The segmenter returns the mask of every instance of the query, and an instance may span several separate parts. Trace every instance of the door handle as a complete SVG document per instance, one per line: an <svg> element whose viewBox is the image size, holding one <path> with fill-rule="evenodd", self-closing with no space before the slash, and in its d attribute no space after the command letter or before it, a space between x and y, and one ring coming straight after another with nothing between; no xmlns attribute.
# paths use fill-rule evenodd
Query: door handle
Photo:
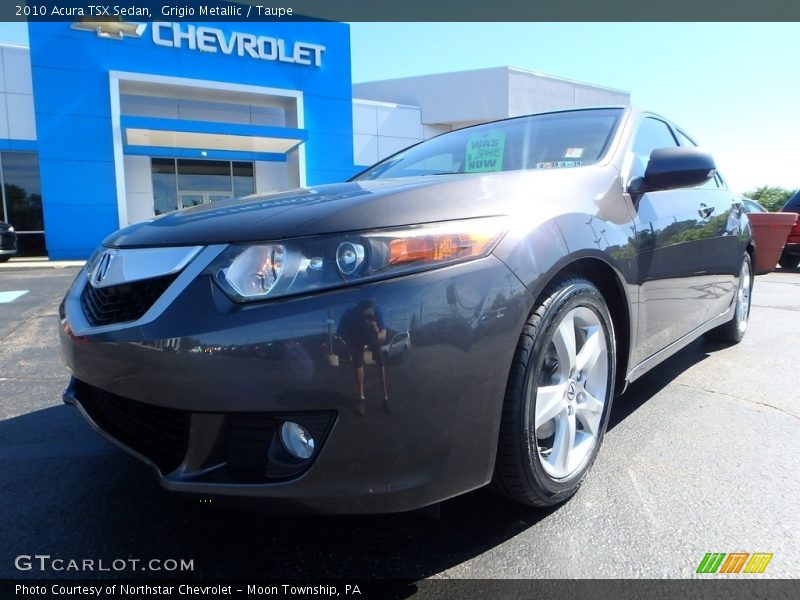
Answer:
<svg viewBox="0 0 800 600"><path fill-rule="evenodd" d="M710 218L716 207L712 206L708 207L705 203L701 203L698 212L700 216L704 219Z"/></svg>

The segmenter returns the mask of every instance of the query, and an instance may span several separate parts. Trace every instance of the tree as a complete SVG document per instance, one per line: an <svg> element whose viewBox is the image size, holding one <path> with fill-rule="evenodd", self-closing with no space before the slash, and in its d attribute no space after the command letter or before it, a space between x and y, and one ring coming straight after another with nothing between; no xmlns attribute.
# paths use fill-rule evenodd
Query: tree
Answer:
<svg viewBox="0 0 800 600"><path fill-rule="evenodd" d="M768 186L761 186L757 190L744 193L745 196L759 203L772 213L780 210L795 192L795 190L788 190L782 187Z"/></svg>

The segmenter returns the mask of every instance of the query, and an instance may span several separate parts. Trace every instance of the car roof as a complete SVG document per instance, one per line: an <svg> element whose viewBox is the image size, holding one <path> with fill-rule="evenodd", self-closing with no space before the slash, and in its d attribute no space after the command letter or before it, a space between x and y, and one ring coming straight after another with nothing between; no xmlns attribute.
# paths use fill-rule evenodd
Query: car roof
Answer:
<svg viewBox="0 0 800 600"><path fill-rule="evenodd" d="M800 190L797 190L789 199L782 209L783 210L791 209L795 210L796 209L800 209Z"/></svg>

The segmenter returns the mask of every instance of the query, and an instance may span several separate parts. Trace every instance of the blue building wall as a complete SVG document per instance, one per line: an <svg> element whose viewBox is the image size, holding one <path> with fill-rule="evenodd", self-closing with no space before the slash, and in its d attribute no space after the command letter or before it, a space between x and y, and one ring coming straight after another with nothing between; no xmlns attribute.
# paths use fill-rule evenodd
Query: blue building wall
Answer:
<svg viewBox="0 0 800 600"><path fill-rule="evenodd" d="M306 180L309 185L343 180L353 174L352 109L349 26L339 23L207 23L226 32L239 31L326 46L320 67L259 60L250 57L163 47L152 43L151 24L141 38L102 39L93 32L73 30L68 23L38 23L29 25L30 47L41 180L48 255L54 259L85 258L100 241L119 226L115 170L113 147L109 71L114 70L297 90L303 91L306 164ZM200 150L183 149L179 155L201 157Z"/></svg>

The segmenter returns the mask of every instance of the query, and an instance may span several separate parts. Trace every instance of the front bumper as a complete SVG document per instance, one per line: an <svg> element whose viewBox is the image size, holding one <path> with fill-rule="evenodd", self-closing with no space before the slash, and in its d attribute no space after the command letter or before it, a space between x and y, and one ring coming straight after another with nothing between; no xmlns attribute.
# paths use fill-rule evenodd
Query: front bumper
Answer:
<svg viewBox="0 0 800 600"><path fill-rule="evenodd" d="M492 476L504 389L516 342L533 299L501 261L491 258L357 287L245 306L236 305L206 276L200 275L202 264L188 266L140 320L112 325L89 327L79 300L87 278L81 273L61 306L61 350L74 376L64 400L76 406L99 432L156 469L162 485L172 491L210 496L274 501L291 509L336 513L398 512L422 507L484 485ZM384 361L389 401L385 404L379 365L366 365L366 401L362 406L357 394L356 373L346 346L336 334L343 313L368 298L382 310L389 331L410 333L408 351ZM286 468L275 433L283 420L293 420L315 430L316 449L313 458L293 471Z"/></svg>

